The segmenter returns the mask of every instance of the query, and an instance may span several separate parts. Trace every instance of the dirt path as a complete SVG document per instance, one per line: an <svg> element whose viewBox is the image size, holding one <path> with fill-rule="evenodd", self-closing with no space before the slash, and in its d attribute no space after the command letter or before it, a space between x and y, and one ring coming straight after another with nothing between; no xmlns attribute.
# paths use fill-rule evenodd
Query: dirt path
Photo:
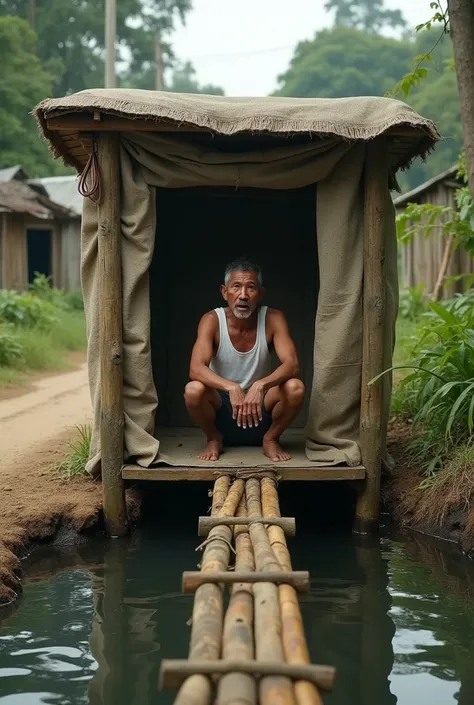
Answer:
<svg viewBox="0 0 474 705"><path fill-rule="evenodd" d="M53 440L75 426L91 422L92 416L86 365L82 364L79 369L72 372L43 378L35 383L35 390L0 402L0 422L2 433L0 464L1 472L7 471L26 455L30 456L38 445L44 446L45 442Z"/></svg>
<svg viewBox="0 0 474 705"><path fill-rule="evenodd" d="M33 390L25 394L21 389L18 396L0 401L0 423L1 433L0 456L0 573L0 604L14 600L21 590L21 562L17 559L36 543L51 540L61 531L81 532L98 524L101 505L101 485L86 477L67 482L59 478L53 467L68 453L68 442L73 435L75 426L90 423L92 419L86 365L82 365L72 372L37 379Z"/></svg>

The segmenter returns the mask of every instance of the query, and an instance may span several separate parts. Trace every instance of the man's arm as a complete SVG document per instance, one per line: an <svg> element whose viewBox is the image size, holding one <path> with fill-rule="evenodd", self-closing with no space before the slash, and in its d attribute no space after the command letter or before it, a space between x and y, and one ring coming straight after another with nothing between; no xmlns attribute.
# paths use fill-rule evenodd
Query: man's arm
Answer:
<svg viewBox="0 0 474 705"><path fill-rule="evenodd" d="M213 344L217 330L218 322L216 316L213 312L208 312L202 317L198 327L197 338L192 351L189 374L192 381L198 381L211 388L223 391L230 392L236 387L235 383L230 382L221 377L208 368L212 359L213 353Z"/></svg>
<svg viewBox="0 0 474 705"><path fill-rule="evenodd" d="M263 417L263 403L264 393L273 387L278 386L299 375L299 363L295 346L290 335L287 322L282 312L275 310L267 313L269 319L275 351L280 361L280 365L268 376L255 382L247 392L242 410L243 425L256 426Z"/></svg>
<svg viewBox="0 0 474 705"><path fill-rule="evenodd" d="M284 314L280 311L274 310L269 312L271 331L273 335L273 343L280 365L268 376L259 381L263 388L264 393L273 387L278 386L290 379L298 376L300 371L299 363L296 348L290 334L287 322Z"/></svg>

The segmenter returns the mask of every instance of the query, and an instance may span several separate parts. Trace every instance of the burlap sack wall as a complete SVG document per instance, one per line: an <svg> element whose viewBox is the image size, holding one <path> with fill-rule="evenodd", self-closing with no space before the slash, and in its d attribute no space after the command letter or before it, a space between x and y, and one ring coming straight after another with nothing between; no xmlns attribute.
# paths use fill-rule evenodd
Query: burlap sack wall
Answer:
<svg viewBox="0 0 474 705"><path fill-rule="evenodd" d="M347 463L353 465L360 463L360 451L358 446L362 339L363 213L363 173L365 145L317 138L307 144L227 154L215 148L151 133L121 135L121 191L125 445L126 456L145 466L152 465L159 455L159 441L153 437L154 419L158 401L151 370L148 271L153 251L155 232L155 186L178 188L188 186L240 186L285 189L318 183L317 214L320 279L311 406L307 427L307 456L316 463L327 464ZM86 200L84 205L82 247L82 280L86 308L89 346L88 357L91 392L94 408L93 440L88 470L94 474L100 470L99 424L100 418L97 271L97 206ZM388 304L385 335L387 368L391 361L397 282L393 208L387 209L386 234L387 253L385 271ZM388 414L389 394L385 394L385 418ZM387 199L391 201L387 181ZM390 390L387 378L384 389Z"/></svg>

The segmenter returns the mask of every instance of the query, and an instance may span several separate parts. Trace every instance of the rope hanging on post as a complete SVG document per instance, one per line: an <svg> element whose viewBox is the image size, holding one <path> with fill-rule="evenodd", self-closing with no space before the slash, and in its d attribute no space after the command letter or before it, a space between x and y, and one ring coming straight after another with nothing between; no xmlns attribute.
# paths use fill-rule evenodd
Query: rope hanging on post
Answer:
<svg viewBox="0 0 474 705"><path fill-rule="evenodd" d="M92 150L85 167L81 174L78 184L78 190L81 195L86 198L90 198L93 202L98 203L101 199L101 182L100 173L97 155L97 146L95 141L94 141Z"/></svg>

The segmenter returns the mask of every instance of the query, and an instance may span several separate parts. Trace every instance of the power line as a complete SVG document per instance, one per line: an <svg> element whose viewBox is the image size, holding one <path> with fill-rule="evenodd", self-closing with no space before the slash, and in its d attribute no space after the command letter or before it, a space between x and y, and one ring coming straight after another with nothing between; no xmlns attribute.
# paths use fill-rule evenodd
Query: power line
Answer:
<svg viewBox="0 0 474 705"><path fill-rule="evenodd" d="M288 45L286 46L274 47L266 49L259 49L241 52L221 54L208 54L189 57L191 61L202 60L223 60L249 56L266 54L279 52L280 51L286 51L295 49L295 45Z"/></svg>

